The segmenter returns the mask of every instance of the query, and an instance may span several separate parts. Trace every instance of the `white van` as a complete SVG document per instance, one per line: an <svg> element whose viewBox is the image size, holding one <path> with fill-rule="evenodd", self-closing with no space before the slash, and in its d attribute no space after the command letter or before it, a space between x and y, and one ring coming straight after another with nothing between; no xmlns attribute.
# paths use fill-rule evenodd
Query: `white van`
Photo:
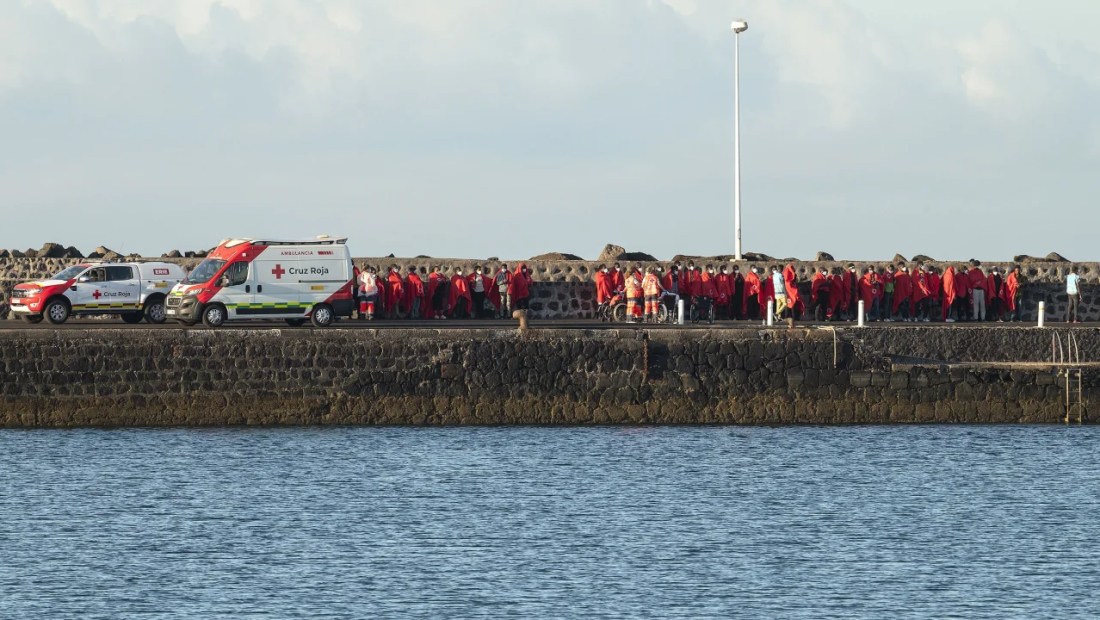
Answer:
<svg viewBox="0 0 1100 620"><path fill-rule="evenodd" d="M17 285L12 293L10 302L11 312L29 322L38 323L45 319L54 324L62 324L72 315L99 315L118 314L126 323L137 323L144 319L151 323L163 323L166 318L165 300L169 290L185 277L183 269L177 264L165 262L138 262L116 263L85 262L65 269L47 280L30 282Z"/></svg>
<svg viewBox="0 0 1100 620"><path fill-rule="evenodd" d="M225 240L181 282L173 288L168 298L166 316L186 325L193 325L200 321L210 327L219 327L227 321L281 319L294 326L302 325L308 319L317 327L329 326L337 317L351 317L353 310L354 269L345 238L318 237L310 240L268 240L241 238Z"/></svg>

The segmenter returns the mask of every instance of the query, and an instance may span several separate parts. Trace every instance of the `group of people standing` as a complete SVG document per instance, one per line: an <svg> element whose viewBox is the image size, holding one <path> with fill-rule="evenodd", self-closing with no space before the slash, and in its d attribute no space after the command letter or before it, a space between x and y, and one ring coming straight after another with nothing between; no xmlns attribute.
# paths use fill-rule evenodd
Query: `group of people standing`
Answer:
<svg viewBox="0 0 1100 620"><path fill-rule="evenodd" d="M521 263L512 272L506 264L500 264L492 274L478 265L468 274L463 274L463 269L457 266L449 277L437 266L433 266L430 273L423 267L408 266L403 276L399 266L393 264L383 278L376 267L368 267L361 271L356 267L356 297L358 301L358 319L371 321L374 317L424 319L509 317L514 309L527 309L532 278L526 263Z"/></svg>
<svg viewBox="0 0 1100 620"><path fill-rule="evenodd" d="M868 266L859 271L855 264L830 269L822 267L810 279L808 304L799 285L799 277L793 265L774 265L766 269L754 266L742 273L739 264L697 265L690 261L685 266L678 262L667 267L651 266L643 270L637 264L625 269L620 264L600 265L594 277L597 303L606 305L619 294L626 298L628 321L655 321L661 298L682 298L696 310L695 316L735 320L758 320L766 316L770 302L776 318L804 318L808 312L818 321L848 321L857 319L858 305L862 300L867 321L988 321L1021 320L1021 296L1025 278L1017 266L1005 273L995 266L986 273L976 261L941 271L934 266L917 263L909 265Z"/></svg>

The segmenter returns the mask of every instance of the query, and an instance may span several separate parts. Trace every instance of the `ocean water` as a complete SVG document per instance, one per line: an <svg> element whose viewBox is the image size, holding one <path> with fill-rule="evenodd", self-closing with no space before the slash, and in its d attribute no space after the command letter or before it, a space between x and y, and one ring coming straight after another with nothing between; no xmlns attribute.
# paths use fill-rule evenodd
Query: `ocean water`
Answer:
<svg viewBox="0 0 1100 620"><path fill-rule="evenodd" d="M155 430L0 431L0 618L1084 618L1100 616L1099 427L938 427L768 428L719 427L390 429L346 428Z"/></svg>

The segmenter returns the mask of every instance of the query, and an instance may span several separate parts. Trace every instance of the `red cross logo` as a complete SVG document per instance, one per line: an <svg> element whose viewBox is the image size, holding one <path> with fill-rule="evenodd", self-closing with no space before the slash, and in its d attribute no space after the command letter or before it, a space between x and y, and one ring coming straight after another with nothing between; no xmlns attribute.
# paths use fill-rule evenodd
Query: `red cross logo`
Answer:
<svg viewBox="0 0 1100 620"><path fill-rule="evenodd" d="M97 290L99 289L95 290L92 296L98 301L98 299L103 295Z"/></svg>
<svg viewBox="0 0 1100 620"><path fill-rule="evenodd" d="M280 264L277 264L275 268L270 272L275 275L276 279L280 279L283 274L287 272L282 268Z"/></svg>

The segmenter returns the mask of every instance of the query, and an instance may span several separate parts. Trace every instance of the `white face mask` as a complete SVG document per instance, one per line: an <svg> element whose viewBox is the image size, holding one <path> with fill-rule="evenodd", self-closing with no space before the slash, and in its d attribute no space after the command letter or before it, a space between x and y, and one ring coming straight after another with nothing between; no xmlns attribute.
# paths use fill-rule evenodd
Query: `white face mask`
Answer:
<svg viewBox="0 0 1100 620"><path fill-rule="evenodd" d="M480 269L475 272L480 275L483 272Z"/></svg>

